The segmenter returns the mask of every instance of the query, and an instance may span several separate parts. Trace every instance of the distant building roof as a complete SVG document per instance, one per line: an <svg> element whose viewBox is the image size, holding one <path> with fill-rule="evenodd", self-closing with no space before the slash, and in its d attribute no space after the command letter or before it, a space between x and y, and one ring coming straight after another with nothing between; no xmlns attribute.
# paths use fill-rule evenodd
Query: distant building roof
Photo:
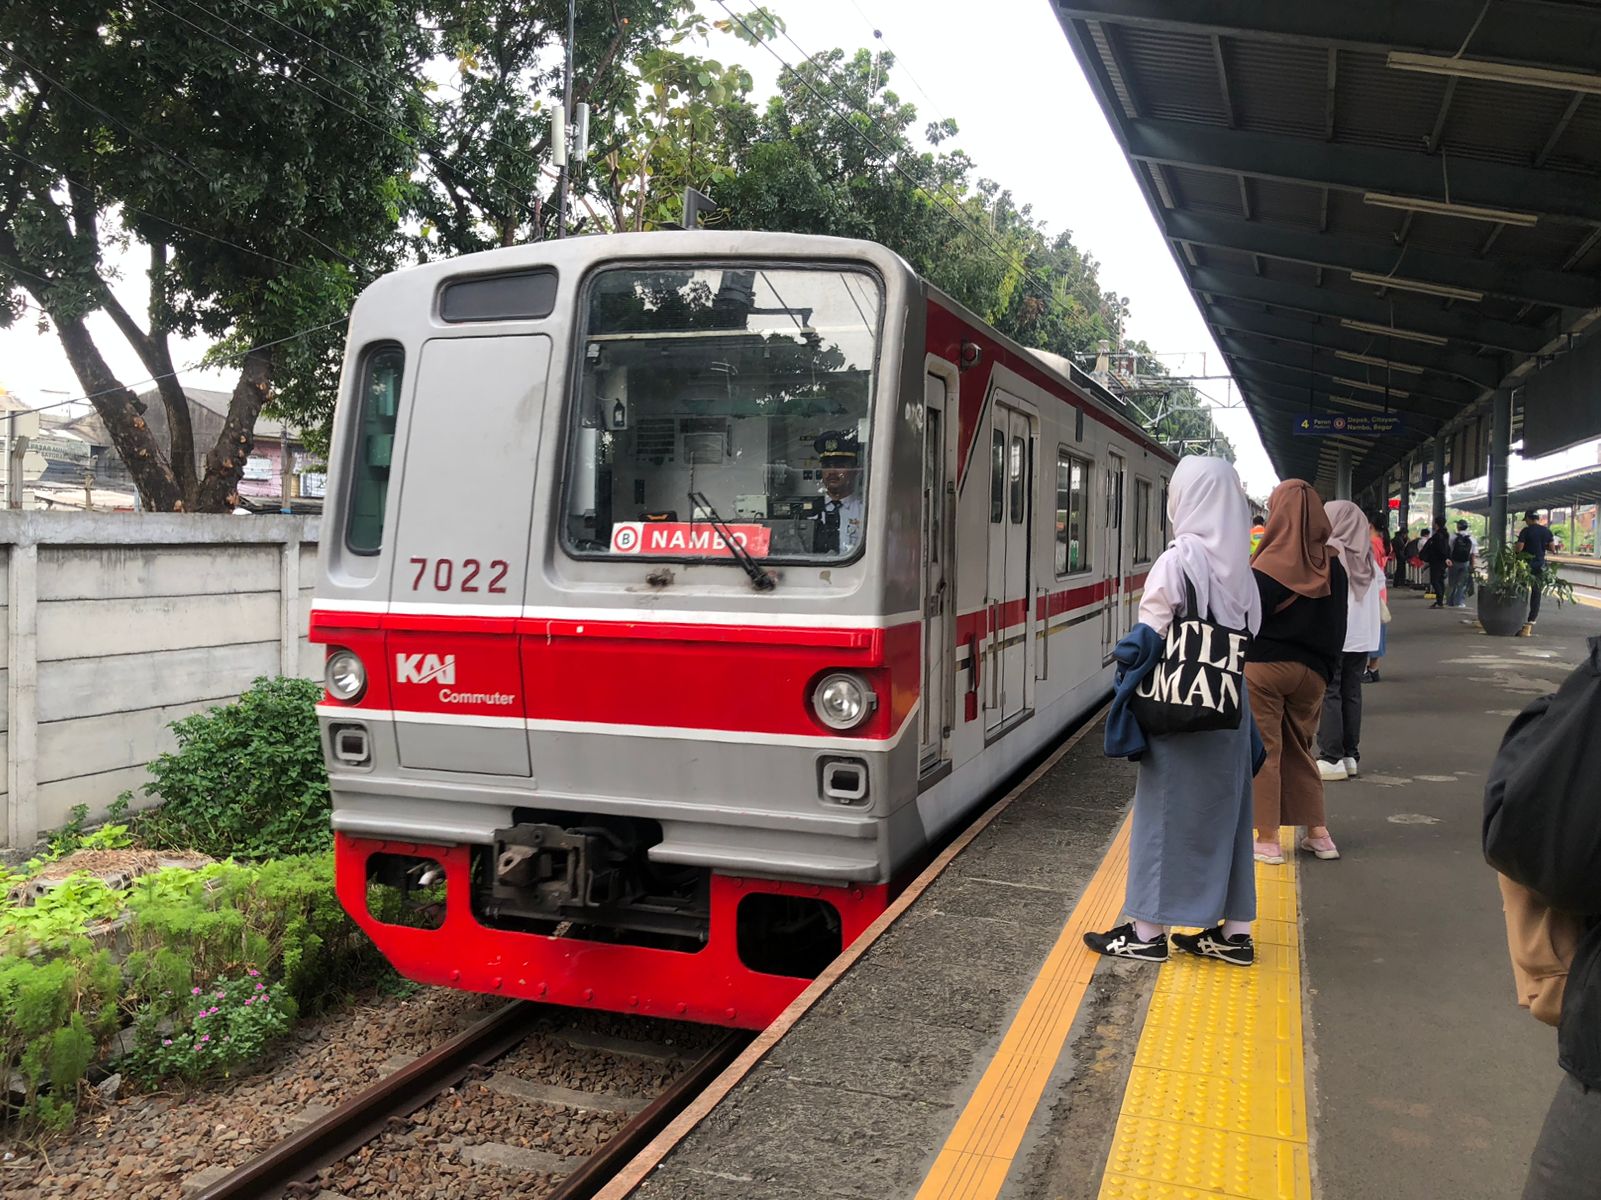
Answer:
<svg viewBox="0 0 1601 1200"><path fill-rule="evenodd" d="M1601 502L1601 465L1572 471L1540 480L1534 480L1510 489L1508 495L1508 513L1519 514L1526 510L1581 503ZM1450 507L1486 515L1490 510L1489 496L1482 491L1450 501Z"/></svg>

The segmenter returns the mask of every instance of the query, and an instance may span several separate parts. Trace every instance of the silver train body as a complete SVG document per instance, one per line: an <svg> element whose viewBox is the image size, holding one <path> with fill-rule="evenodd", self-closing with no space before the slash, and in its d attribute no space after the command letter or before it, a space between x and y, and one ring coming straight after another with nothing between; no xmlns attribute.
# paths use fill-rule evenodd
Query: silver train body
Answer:
<svg viewBox="0 0 1601 1200"><path fill-rule="evenodd" d="M396 272L369 287L352 313L334 437L311 636L327 646L328 692L319 710L332 789L341 899L404 974L429 983L756 1028L780 1011L816 971L872 921L955 823L1108 692L1111 648L1131 624L1146 566L1165 542L1165 494L1172 463L1082 371L1008 342L879 245L807 236L710 231L583 238L496 251Z"/></svg>

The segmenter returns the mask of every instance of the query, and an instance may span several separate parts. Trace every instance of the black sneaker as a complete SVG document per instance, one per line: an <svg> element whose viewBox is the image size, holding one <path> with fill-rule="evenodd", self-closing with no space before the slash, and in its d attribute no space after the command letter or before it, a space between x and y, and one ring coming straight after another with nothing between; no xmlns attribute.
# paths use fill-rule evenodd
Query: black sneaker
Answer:
<svg viewBox="0 0 1601 1200"><path fill-rule="evenodd" d="M1100 955L1126 958L1152 962L1164 962L1169 958L1168 938L1162 934L1152 941L1141 941L1131 921L1104 933L1087 932L1083 935L1086 946Z"/></svg>
<svg viewBox="0 0 1601 1200"><path fill-rule="evenodd" d="M1171 940L1181 950L1200 957L1215 958L1234 965L1247 966L1254 964L1254 943L1250 934L1242 934L1226 937L1217 929L1202 931L1196 934L1174 933Z"/></svg>

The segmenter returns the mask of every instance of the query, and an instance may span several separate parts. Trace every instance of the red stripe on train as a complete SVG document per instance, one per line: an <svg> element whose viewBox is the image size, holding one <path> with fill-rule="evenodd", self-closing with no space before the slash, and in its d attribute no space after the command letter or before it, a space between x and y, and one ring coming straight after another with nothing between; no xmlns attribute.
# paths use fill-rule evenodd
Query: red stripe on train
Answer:
<svg viewBox="0 0 1601 1200"><path fill-rule="evenodd" d="M311 615L311 637L314 642L342 645L358 654L368 666L369 688L354 709L717 730L733 734L834 735L814 717L809 696L819 676L846 668L863 676L880 699L878 709L850 736L887 739L902 727L920 691L921 625L916 620L886 629L830 629L405 614L348 614L319 610Z"/></svg>

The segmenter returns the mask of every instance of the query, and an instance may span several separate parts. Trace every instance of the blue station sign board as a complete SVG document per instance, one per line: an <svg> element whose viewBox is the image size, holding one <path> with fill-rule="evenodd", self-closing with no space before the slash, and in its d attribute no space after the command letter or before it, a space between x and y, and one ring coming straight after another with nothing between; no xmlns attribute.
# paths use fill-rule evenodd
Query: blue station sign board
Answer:
<svg viewBox="0 0 1601 1200"><path fill-rule="evenodd" d="M1294 418L1294 431L1296 435L1315 436L1381 437L1401 431L1405 426L1404 416L1397 414L1363 413L1328 416L1303 416Z"/></svg>

